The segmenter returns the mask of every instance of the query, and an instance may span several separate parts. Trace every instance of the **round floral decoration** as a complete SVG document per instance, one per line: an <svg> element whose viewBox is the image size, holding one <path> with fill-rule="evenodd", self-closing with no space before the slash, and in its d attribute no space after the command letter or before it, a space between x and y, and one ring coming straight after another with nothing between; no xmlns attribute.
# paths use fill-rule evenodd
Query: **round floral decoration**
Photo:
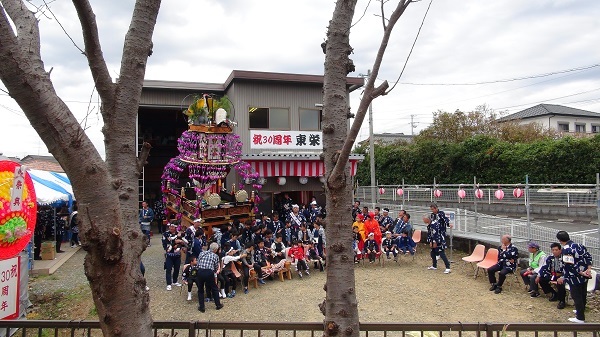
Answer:
<svg viewBox="0 0 600 337"><path fill-rule="evenodd" d="M24 174L24 184L19 184L18 188L22 188L23 192L18 199L12 200L11 196L14 180L14 176L15 168L20 166L18 163L10 161L0 161L0 259L9 259L19 254L30 241L34 231L36 222L37 208L36 198L32 179L26 171ZM18 202L21 206L21 210L17 211L11 211L11 203Z"/></svg>

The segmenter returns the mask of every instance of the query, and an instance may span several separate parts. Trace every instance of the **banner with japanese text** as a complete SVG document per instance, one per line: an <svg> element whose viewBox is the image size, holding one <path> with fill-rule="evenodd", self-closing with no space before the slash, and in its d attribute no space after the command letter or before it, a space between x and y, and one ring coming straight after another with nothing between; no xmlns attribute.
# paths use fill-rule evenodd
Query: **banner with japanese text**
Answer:
<svg viewBox="0 0 600 337"><path fill-rule="evenodd" d="M0 260L0 319L14 319L18 317L19 311L19 270L20 272L19 263L19 256L5 260Z"/></svg>
<svg viewBox="0 0 600 337"><path fill-rule="evenodd" d="M322 131L281 131L259 130L250 130L250 148L253 149L289 150L323 150L322 135Z"/></svg>

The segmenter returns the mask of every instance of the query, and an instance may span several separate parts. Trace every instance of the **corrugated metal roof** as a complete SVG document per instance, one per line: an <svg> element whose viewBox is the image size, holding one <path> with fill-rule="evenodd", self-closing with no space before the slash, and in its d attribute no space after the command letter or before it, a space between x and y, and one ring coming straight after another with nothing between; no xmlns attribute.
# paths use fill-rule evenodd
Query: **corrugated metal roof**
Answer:
<svg viewBox="0 0 600 337"><path fill-rule="evenodd" d="M560 105L548 104L541 104L534 106L507 116L500 118L499 121L505 121L519 119L524 119L542 116L553 115L558 115L580 117L587 117L600 118L600 113L598 113Z"/></svg>
<svg viewBox="0 0 600 337"><path fill-rule="evenodd" d="M217 91L224 91L236 80L266 81L300 83L310 83L323 84L324 80L324 75L318 75L266 72L239 70L233 70L226 80L224 84L216 83L188 82L176 81L152 80L144 80L143 85L144 88L166 89L177 90ZM357 88L363 85L364 79L360 77L347 77L347 83L349 87Z"/></svg>

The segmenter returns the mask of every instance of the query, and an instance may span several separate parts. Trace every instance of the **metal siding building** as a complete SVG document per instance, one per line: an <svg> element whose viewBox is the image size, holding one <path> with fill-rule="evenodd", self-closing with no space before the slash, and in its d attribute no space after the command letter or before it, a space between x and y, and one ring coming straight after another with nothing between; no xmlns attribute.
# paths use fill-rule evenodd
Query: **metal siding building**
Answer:
<svg viewBox="0 0 600 337"><path fill-rule="evenodd" d="M325 167L319 157L321 150L305 149L268 150L251 148L251 135L249 113L250 107L263 108L281 108L289 110L289 127L281 129L282 133L300 130L299 109L321 110L314 105L323 103L323 76L313 75L243 71L234 70L223 84L217 83L203 83L145 80L138 112L138 145L145 141L150 142L153 148L140 181L140 200L155 200L160 198L160 178L164 167L170 158L177 156L177 139L187 128L187 121L182 112L194 100L194 95L211 94L218 96L227 95L234 106L229 118L238 123L233 129L243 143L243 160L247 161L266 181L261 192L261 211L271 212L274 205L274 200L280 192L293 192L294 200L304 203L310 202L310 197L315 196L321 205L325 202L320 179ZM348 92L362 86L363 78L348 78ZM351 156L351 167L353 175L362 156ZM277 185L277 177L287 177L285 185ZM233 182L233 175L228 175L226 186L230 186ZM300 183L300 177L308 178L304 184Z"/></svg>

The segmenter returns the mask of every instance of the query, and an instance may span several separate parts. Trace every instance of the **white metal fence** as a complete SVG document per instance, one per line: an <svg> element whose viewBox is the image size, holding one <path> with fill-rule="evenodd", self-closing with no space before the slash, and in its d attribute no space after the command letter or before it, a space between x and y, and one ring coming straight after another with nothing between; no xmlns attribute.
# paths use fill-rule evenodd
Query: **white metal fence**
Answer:
<svg viewBox="0 0 600 337"><path fill-rule="evenodd" d="M461 184L457 185L394 185L360 186L355 190L355 197L366 202L370 201L372 190L376 195L377 203L383 203L388 201L395 202L410 203L411 201L430 202L472 203L503 204L526 205L527 200L525 194L517 199L512 192L519 187L523 192L528 188L529 200L530 205L554 205L560 207L569 207L578 206L597 207L599 187L593 184L508 184L500 186L496 184L477 184L478 188L483 192L482 198L475 198L475 186L471 184ZM503 191L503 199L495 198L495 192L500 189ZM462 188L465 193L464 198L460 198L458 192ZM436 190L440 192L439 197L435 195ZM399 190L402 190L402 195L399 195Z"/></svg>
<svg viewBox="0 0 600 337"><path fill-rule="evenodd" d="M556 234L558 230L552 228L531 224L528 227L527 220L513 219L477 213L463 209L453 209L441 208L447 215L454 212L453 229L447 233L457 237L477 237L477 234L481 234L482 240L491 236L497 237L498 246L500 243L500 237L505 234L509 234L513 237L513 242L521 252L527 251L527 243L532 240L538 243L545 251L549 252L549 247L552 242L556 242ZM576 232L569 233L572 241L583 244L593 256L594 265L597 269L600 264L600 240L598 237L598 231L595 230ZM429 207L405 206L404 208L411 216L411 222L418 228L423 224L421 218L430 214ZM388 208L395 214L402 209L402 205L394 203L392 204L379 204L379 206Z"/></svg>

